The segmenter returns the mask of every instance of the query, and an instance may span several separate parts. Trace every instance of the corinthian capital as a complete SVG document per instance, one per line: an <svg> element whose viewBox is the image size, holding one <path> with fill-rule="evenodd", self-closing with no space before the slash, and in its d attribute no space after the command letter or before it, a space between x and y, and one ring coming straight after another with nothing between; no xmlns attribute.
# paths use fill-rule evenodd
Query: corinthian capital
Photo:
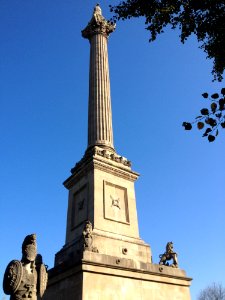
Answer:
<svg viewBox="0 0 225 300"><path fill-rule="evenodd" d="M93 35L100 34L106 36L104 37L108 37L112 31L113 32L115 30L116 24L106 20L102 15L102 12L100 7L99 4L97 4L94 9L93 15L92 18L85 29L83 30L82 31L82 36L85 38L90 39Z"/></svg>

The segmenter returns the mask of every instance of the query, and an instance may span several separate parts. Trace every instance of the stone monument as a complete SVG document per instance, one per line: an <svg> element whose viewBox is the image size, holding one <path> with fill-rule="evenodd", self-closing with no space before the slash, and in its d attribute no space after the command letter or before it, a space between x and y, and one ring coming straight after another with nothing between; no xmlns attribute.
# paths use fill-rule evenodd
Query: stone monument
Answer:
<svg viewBox="0 0 225 300"><path fill-rule="evenodd" d="M5 272L3 282L3 289L6 294L11 295L10 300L19 300L28 299L33 300L42 299L44 293L46 289L48 276L47 274L46 267L42 261L42 256L39 254L37 254L36 235L32 234L25 237L22 246L22 257L21 261L15 260L11 261L8 265Z"/></svg>
<svg viewBox="0 0 225 300"><path fill-rule="evenodd" d="M69 190L66 235L65 245L55 256L55 265L49 272L49 284L44 299L49 300L109 300L113 299L122 300L135 300L139 299L146 300L190 300L189 288L191 279L186 277L185 272L177 267L173 268L164 263L164 256L160 264L152 264L151 247L141 239L139 235L134 184L139 175L131 169L131 162L116 152L113 141L113 135L108 54L107 48L109 35L115 30L115 25L103 18L100 6L96 5L91 19L87 26L82 32L82 36L90 41L89 103L88 112L88 143L86 151L83 157L71 170L71 175L63 184Z"/></svg>

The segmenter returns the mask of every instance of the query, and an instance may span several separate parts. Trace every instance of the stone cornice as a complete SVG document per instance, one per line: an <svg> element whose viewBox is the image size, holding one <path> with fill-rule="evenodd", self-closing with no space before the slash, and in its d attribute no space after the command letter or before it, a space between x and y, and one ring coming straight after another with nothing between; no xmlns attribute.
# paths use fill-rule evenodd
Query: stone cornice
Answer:
<svg viewBox="0 0 225 300"><path fill-rule="evenodd" d="M132 164L127 159L123 157L100 148L101 147L95 147L92 149L87 151L84 156L71 170L72 175L63 183L66 188L69 189L72 187L75 182L81 178L91 170L97 169L117 176L128 180L134 182L139 176L139 174L131 170L130 165Z"/></svg>
<svg viewBox="0 0 225 300"><path fill-rule="evenodd" d="M107 165L105 162L97 160L93 160L94 166L94 168L101 170L108 173L113 174L117 176L131 181L135 181L139 176L139 174L130 170L126 170L113 165L108 163Z"/></svg>
<svg viewBox="0 0 225 300"><path fill-rule="evenodd" d="M87 252L83 254L85 256L82 260L82 270L98 273L106 274L110 274L110 269L116 269L120 272L119 276L128 278L128 277L132 278L137 279L141 277L142 280L149 280L149 276L155 276L155 279L151 278L150 281L161 282L183 286L190 286L190 282L192 281L192 278L186 276L185 270L179 269L174 269L164 265L162 269L160 265L156 264L143 263L141 268L135 268L132 263L133 261L130 259L123 258L119 258L107 255L102 255L102 262L96 261L92 258L98 256L94 253ZM86 268L85 265L90 266L95 266L99 267L99 272L95 267L92 271L91 268ZM168 282L168 279L173 279L181 281L179 282ZM100 268L106 268L105 270L101 270ZM115 261L119 260L119 264ZM128 271L131 274L127 274ZM130 266L126 266L129 264Z"/></svg>
<svg viewBox="0 0 225 300"><path fill-rule="evenodd" d="M97 254L92 252L86 251L83 255L83 259L81 259L77 262L72 265L68 263L63 264L53 268L48 271L49 275L49 286L56 283L64 278L72 276L78 272L83 272L81 271L99 273L101 274L118 276L127 278L140 279L146 281L152 281L169 284L174 284L180 286L190 286L192 278L186 276L185 270L171 268L163 265L163 270L159 264L142 264L141 268L137 268L132 260L119 257L115 257L107 255ZM114 272L110 271L114 269Z"/></svg>
<svg viewBox="0 0 225 300"><path fill-rule="evenodd" d="M92 18L85 29L83 30L82 31L82 36L85 38L90 39L93 35L100 34L104 35L106 38L114 31L116 26L115 24L111 22L106 20L102 15L101 9L98 3L94 9L94 10Z"/></svg>
<svg viewBox="0 0 225 300"><path fill-rule="evenodd" d="M75 164L75 166L71 169L71 173L73 174L83 166L87 162L92 160L92 158L95 158L108 164L111 165L118 167L121 169L127 170L131 170L131 161L130 161L126 158L117 154L114 149L112 150L106 149L96 146L89 149L87 150L81 160Z"/></svg>

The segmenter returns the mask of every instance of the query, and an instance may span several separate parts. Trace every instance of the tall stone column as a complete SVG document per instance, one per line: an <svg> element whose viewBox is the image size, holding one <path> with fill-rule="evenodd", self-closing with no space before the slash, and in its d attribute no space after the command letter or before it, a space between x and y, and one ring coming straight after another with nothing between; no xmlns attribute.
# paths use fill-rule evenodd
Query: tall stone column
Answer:
<svg viewBox="0 0 225 300"><path fill-rule="evenodd" d="M92 18L88 25L82 32L82 36L90 40L90 60L89 83L89 99L88 122L88 150L94 146L99 146L103 148L107 148L114 151L113 139L112 116L111 103L109 70L107 45L109 34L115 30L115 24L108 21L102 16L101 8L97 4L94 10Z"/></svg>
<svg viewBox="0 0 225 300"><path fill-rule="evenodd" d="M139 234L135 192L134 184L140 175L131 169L131 163L124 157L117 154L114 149L113 140L112 119L107 44L109 34L114 31L115 25L105 20L101 13L100 6L96 5L91 21L82 32L83 37L88 39L91 45L90 54L89 110L88 123L88 147L84 156L71 171L71 175L64 181L64 186L69 190L66 237L65 245L55 254L55 266L49 272L49 281L44 300L59 300L63 299L70 300L109 300L113 299L122 300L153 299L167 300L175 299L190 300L189 288L191 279L187 277L183 270L165 265L153 264L150 246L141 239Z"/></svg>

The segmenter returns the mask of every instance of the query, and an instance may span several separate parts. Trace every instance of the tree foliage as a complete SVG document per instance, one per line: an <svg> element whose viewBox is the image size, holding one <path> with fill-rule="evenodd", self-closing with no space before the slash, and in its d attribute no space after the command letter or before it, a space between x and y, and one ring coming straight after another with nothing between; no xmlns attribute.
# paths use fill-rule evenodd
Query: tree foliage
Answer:
<svg viewBox="0 0 225 300"><path fill-rule="evenodd" d="M139 17L141 16L145 18L146 29L150 32L150 37L149 41L154 41L159 34L163 33L164 29L169 25L172 29L179 28L181 42L184 43L191 34L196 35L197 39L200 44L200 48L207 54L207 58L213 59L213 65L212 72L214 79L220 81L223 79L222 75L225 68L225 0L165 0L128 0L120 2L117 6L110 6L110 9L114 14L113 20L122 20Z"/></svg>
<svg viewBox="0 0 225 300"><path fill-rule="evenodd" d="M221 284L217 284L213 283L213 284L207 287L201 291L198 297L198 300L225 300L225 289Z"/></svg>
<svg viewBox="0 0 225 300"><path fill-rule="evenodd" d="M195 121L191 123L187 122L183 122L183 127L184 125L185 130L191 130L193 125L196 125L199 130L203 130L204 129L203 137L207 137L209 142L213 142L218 134L219 133L219 129L224 129L225 127L225 88L221 88L221 96L217 93L212 94L210 98L208 94L209 93L203 93L202 95L204 99L208 99L211 103L209 108L204 108L200 110L200 115L196 117Z"/></svg>
<svg viewBox="0 0 225 300"><path fill-rule="evenodd" d="M192 33L196 36L202 50L206 53L208 58L213 60L213 69L212 67L213 80L222 81L225 67L225 0L147 0L127 0L121 2L115 6L110 6L110 10L114 13L113 21L141 17L145 18L146 29L150 32L150 42L155 40L159 34L163 33L165 28L169 26L173 29L179 29L181 42L184 43ZM203 136L208 138L209 142L213 142L218 134L220 128L225 128L225 89L221 89L221 97L216 93L209 98L207 92L201 95L211 101L210 108L202 108L200 116L196 117L195 122L183 122L183 125L186 130L191 130L194 123L200 131L205 128Z"/></svg>

